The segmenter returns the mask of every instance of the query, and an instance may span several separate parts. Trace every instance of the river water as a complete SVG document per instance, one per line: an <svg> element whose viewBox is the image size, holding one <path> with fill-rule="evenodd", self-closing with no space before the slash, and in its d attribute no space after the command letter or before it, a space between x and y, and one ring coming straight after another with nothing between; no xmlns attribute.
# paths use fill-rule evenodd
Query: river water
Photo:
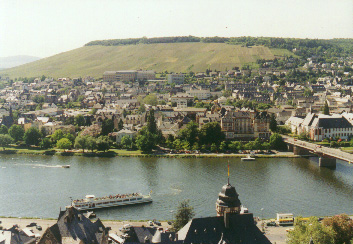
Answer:
<svg viewBox="0 0 353 244"><path fill-rule="evenodd" d="M95 211L101 219L136 220L159 219L163 220L172 219L179 202L185 199L190 199L190 203L194 208L197 217L214 216L216 199L223 185L227 183L227 159L223 158L184 159L162 158L128 158L124 157L108 158L68 157L56 156L0 155L0 216L57 218L60 209L70 204L70 196L74 199L82 198L88 194L99 196L137 192L147 194L152 190L153 203L149 204L99 210ZM242 162L239 158L229 159L230 167L230 183L236 187L241 203L247 207L256 216L274 218L277 212L290 212L295 215L310 216L322 216L333 215L342 213L353 214L353 165L343 162L338 162L335 170L318 167L317 158L308 159L300 158L286 158L258 159L252 162ZM71 168L67 169L55 166L70 164Z"/></svg>

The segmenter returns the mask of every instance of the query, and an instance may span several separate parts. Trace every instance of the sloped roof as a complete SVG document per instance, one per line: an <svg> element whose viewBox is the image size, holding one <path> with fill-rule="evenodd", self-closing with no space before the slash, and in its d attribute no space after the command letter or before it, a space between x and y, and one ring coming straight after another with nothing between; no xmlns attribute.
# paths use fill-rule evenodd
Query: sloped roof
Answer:
<svg viewBox="0 0 353 244"><path fill-rule="evenodd" d="M352 128L353 126L345 117L336 118L338 117L326 118L320 118L320 117L318 118L317 127L321 127L325 129L334 128Z"/></svg>
<svg viewBox="0 0 353 244"><path fill-rule="evenodd" d="M71 238L75 240L79 239L84 243L102 243L104 234L104 232L108 232L102 223L99 219L93 223L87 218L78 210L73 207L70 207L65 210L60 212L59 217L57 223L50 227L51 231L55 237L60 243L63 238Z"/></svg>
<svg viewBox="0 0 353 244"><path fill-rule="evenodd" d="M184 244L191 243L218 243L221 239L223 233L223 240L227 241L227 243L245 243L250 244L254 243L259 244L270 244L271 242L263 234L254 223L253 215L250 213L245 214L233 214L229 215L229 228L226 228L224 222L224 217L220 216L213 217L199 218L194 218L185 226L178 232L179 240L184 240Z"/></svg>

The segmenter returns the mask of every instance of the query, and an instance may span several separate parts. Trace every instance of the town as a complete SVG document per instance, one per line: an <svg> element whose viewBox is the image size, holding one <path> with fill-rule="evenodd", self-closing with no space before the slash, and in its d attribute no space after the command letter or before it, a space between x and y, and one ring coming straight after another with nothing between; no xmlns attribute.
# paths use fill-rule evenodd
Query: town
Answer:
<svg viewBox="0 0 353 244"><path fill-rule="evenodd" d="M50 77L44 76L11 78L5 75L0 76L0 138L1 154L22 154L103 157L130 156L147 157L227 157L249 155L244 160L253 160L257 157L296 157L318 154L320 167L336 167L336 158L352 163L353 141L353 57L343 51L335 56L313 54L309 50L293 48L293 56L277 56L272 60L258 59L256 63L224 70L209 69L197 72L156 72L152 70L109 70L102 72L101 77ZM240 243L244 241L255 243L286 243L297 243L301 228L319 228L332 240L336 240L341 229L330 232L337 222L343 222L350 230L345 238L352 239L352 218L344 214L326 218L294 216L290 213L277 213L277 219L266 219L252 215L240 202L237 191L230 183L228 161L228 183L223 186L216 202L216 216L195 218L191 207L186 200L178 211L190 211L185 219L164 220L161 227L158 220L132 224L112 223L107 228L99 219L93 222L77 208L108 205L112 202L118 206L126 195L137 201L143 200L139 193L96 198L89 194L87 199L98 199L100 203L86 204L85 200L74 200L74 204L60 211L58 221L37 220L47 225L45 229L33 220L24 221L31 230L10 218L4 218L5 229L0 234L0 243L21 238L28 243L65 243L69 242L96 243ZM145 202L152 202L152 197L148 196ZM71 168L66 164L59 167ZM250 44L244 48L251 48Z"/></svg>
<svg viewBox="0 0 353 244"><path fill-rule="evenodd" d="M13 80L8 77L0 77L3 85L0 91L1 111L1 133L11 135L0 137L0 143L4 148L10 145L21 147L48 149L55 148L65 150L78 149L94 151L106 151L110 149L142 150L145 154L158 151L175 153L182 152L221 152L236 153L242 150L257 150L284 149L283 145L270 140L271 134L277 133L295 135L302 139L320 142L324 141L334 147L351 145L342 142L350 140L353 133L352 124L352 86L353 60L351 56L337 58L336 62L328 63L320 62L320 57L313 56L304 60L288 57L272 60L257 60L261 68L255 70L247 66L224 71L211 70L195 73L157 73L151 70L106 71L99 80L91 77L77 78L52 78L43 76L36 78L17 78ZM158 137L151 140L145 138Z"/></svg>

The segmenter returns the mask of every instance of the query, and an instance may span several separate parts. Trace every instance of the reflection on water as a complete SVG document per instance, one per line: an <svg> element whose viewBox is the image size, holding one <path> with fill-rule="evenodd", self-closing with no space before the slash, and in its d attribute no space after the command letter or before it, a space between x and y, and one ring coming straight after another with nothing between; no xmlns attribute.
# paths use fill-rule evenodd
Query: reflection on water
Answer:
<svg viewBox="0 0 353 244"><path fill-rule="evenodd" d="M0 155L0 216L12 216L51 217L56 218L60 209L70 204L70 196L74 199L82 198L89 193L98 196L136 192L147 194L152 190L153 204L98 210L99 217L103 219L170 219L179 202L185 199L190 199L191 205L195 208L196 216L215 216L215 202L220 189L227 181L227 159L220 158L208 159L175 159L153 158L97 158L46 156L18 156ZM353 166L343 162L338 162L336 170L332 170L318 167L317 159L274 159L258 159L253 162L242 162L238 159L230 159L231 184L235 186L242 204L249 208L255 215L260 215L262 207L264 217L275 217L276 212L292 212L296 215L330 215L344 213L352 214ZM61 168L61 165L71 165L70 169Z"/></svg>

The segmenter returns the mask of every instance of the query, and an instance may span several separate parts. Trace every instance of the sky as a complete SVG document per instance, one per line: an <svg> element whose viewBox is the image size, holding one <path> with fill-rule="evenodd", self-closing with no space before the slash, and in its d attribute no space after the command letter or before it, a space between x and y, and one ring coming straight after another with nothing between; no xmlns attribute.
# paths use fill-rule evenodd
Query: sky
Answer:
<svg viewBox="0 0 353 244"><path fill-rule="evenodd" d="M29 55L43 58L84 46L85 43L95 40L145 37L179 36L191 35L196 36L220 36L224 37L251 36L309 38L329 39L334 38L353 38L353 0L202 0L59 0L0 0L0 57L20 55Z"/></svg>

